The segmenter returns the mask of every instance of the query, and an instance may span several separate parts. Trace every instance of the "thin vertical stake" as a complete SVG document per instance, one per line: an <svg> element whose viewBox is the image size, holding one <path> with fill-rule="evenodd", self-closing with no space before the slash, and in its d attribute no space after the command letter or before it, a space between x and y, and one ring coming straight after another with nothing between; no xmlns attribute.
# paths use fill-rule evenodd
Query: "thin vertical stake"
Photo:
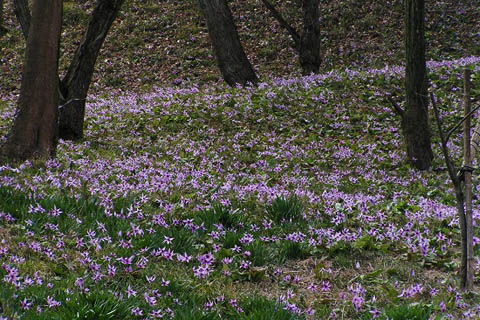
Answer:
<svg viewBox="0 0 480 320"><path fill-rule="evenodd" d="M473 242L472 204L472 174L470 169L472 164L471 153L471 115L464 123L464 165L465 193L465 204L466 240L466 251L467 257L465 275L465 291L469 291L473 289L474 267ZM471 75L469 69L465 69L464 74L464 113L466 117L471 112L471 102L470 98L471 80L470 82Z"/></svg>

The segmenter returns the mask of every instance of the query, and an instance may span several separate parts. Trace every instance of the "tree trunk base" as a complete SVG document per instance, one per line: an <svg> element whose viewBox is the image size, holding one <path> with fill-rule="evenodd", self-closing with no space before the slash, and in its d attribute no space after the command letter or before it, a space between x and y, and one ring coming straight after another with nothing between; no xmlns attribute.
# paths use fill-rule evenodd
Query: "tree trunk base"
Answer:
<svg viewBox="0 0 480 320"><path fill-rule="evenodd" d="M9 142L11 143L6 143L0 147L0 153L1 157L0 159L0 163L4 163L21 162L31 159L43 159L54 158L56 153L54 148L47 148L38 145L36 146L20 144L13 142Z"/></svg>
<svg viewBox="0 0 480 320"><path fill-rule="evenodd" d="M72 100L64 105L59 109L59 138L66 140L70 140L75 141L81 140L83 137L84 113L85 113L85 100Z"/></svg>

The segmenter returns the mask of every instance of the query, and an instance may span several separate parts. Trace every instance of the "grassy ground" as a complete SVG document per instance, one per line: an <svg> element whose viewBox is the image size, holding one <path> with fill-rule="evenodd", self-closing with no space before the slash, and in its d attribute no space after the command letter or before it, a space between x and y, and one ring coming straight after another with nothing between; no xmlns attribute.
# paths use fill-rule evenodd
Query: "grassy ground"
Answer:
<svg viewBox="0 0 480 320"><path fill-rule="evenodd" d="M116 24L99 61L95 84L87 106L85 139L77 143L60 141L57 159L0 167L0 313L9 319L317 319L479 319L480 301L477 290L467 296L458 291L459 231L451 188L445 171L417 172L405 164L398 119L384 100L385 92L402 95L403 68L394 63L401 60L399 22L400 1L356 7L356 2L331 2L322 7L325 30L325 68L335 70L316 76L300 78L290 77L298 72L293 52L285 49L288 42L281 31L263 25L269 18L257 2L241 2L232 4L250 56L265 81L257 88L228 88L216 81L217 72L209 51L205 29L193 2L131 2ZM474 70L474 88L480 85L478 58L453 59L477 53L478 38L467 24L478 18L478 7L436 1L436 10L446 6L443 31L435 29L434 10L429 14L431 57L450 59L429 64L430 75L447 127L460 118L462 69L466 66ZM9 19L10 34L1 39L4 77L0 77L3 99L0 105L0 136L4 136L14 116L22 46L20 34ZM76 27L88 18L77 4L66 1L65 45L63 51L68 57L82 33ZM347 55L347 50L356 29L364 36ZM443 166L434 130L435 169ZM451 145L455 157L459 160L461 140L456 136ZM455 22L462 37L452 36L449 26ZM474 89L474 103L479 103L480 91ZM184 78L182 85L170 86L175 79ZM262 42L268 33L276 41ZM474 210L476 224L480 212Z"/></svg>

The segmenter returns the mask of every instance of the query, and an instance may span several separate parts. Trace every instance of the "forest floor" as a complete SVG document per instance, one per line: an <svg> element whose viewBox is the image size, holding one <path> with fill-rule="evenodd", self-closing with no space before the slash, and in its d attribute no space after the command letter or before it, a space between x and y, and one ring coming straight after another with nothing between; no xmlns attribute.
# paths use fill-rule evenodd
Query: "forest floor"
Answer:
<svg viewBox="0 0 480 320"><path fill-rule="evenodd" d="M433 129L434 170L418 173L406 164L398 118L393 112L384 94L403 96L401 1L363 1L331 1L321 7L324 27L324 69L320 75L300 77L295 55L288 47L289 40L257 2L241 1L231 3L246 49L263 81L258 87L228 88L221 80L210 52L205 28L194 1L127 1L126 9L113 28L100 58L87 108L85 138L80 142L60 141L56 158L0 167L0 315L12 319L286 319L480 319L480 282L476 281L474 291L464 295L458 284L460 234L453 193L441 159L437 130ZM478 27L480 11L474 2L436 1L428 16L430 80L447 128L461 118L463 68L473 70L473 103L480 102L480 60ZM7 25L11 32L2 38L0 137L5 135L14 117L24 43L13 19L7 14ZM65 41L61 66L64 71L87 17L80 5L65 1ZM450 147L457 164L461 163L461 137L454 135ZM474 224L480 222L479 198L475 197ZM475 237L477 261L480 253L480 237ZM475 176L475 192L480 191L479 180ZM289 19L299 20L295 12L289 12ZM476 263L476 280L480 276L480 264ZM295 8L289 0L282 6Z"/></svg>
<svg viewBox="0 0 480 320"><path fill-rule="evenodd" d="M92 88L93 92L111 89L145 91L155 86L164 87L182 82L197 85L215 83L221 79L210 46L205 22L201 15L196 0L180 1L127 0L121 13L111 29L98 60ZM397 65L404 61L403 38L403 1L322 1L321 7L322 63L322 73L335 69L356 68L382 68L387 65ZM298 58L291 46L292 42L289 36L270 15L261 1L232 1L231 7L245 51L261 79L286 78L299 75ZM477 0L457 1L450 0L427 3L426 35L428 44L427 59L440 60L453 59L480 54L480 7ZM3 95L19 89L25 43L11 8L11 2L6 3L6 26L10 31L0 41L0 91ZM64 28L62 39L60 74L64 73L88 23L88 10L92 9L93 0L86 0L83 5L69 1L64 3ZM276 1L286 19L301 33L301 11L295 1Z"/></svg>

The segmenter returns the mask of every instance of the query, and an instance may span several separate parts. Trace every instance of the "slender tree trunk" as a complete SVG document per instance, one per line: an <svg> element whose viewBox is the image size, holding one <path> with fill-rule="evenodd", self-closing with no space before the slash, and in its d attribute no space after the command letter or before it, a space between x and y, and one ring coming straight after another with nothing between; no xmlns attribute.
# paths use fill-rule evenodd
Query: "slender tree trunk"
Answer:
<svg viewBox="0 0 480 320"><path fill-rule="evenodd" d="M468 250L467 249L467 239L466 235L467 233L465 207L465 199L464 194L462 190L461 182L460 181L456 184L454 183L455 192L456 196L456 203L457 211L459 218L459 222L461 238L461 263L459 272L460 276L461 288L465 288L466 283L466 279L467 273L466 274Z"/></svg>
<svg viewBox="0 0 480 320"><path fill-rule="evenodd" d="M59 118L59 136L64 139L77 140L83 138L83 129L85 113L85 104L88 91L94 70L95 63L108 32L122 5L125 0L98 0L94 9L86 32L82 41L76 51L66 75L62 81L62 92L64 100L61 103Z"/></svg>
<svg viewBox="0 0 480 320"><path fill-rule="evenodd" d="M321 64L320 47L320 27L319 20L320 16L319 5L319 0L302 0L303 20L303 32L301 36L300 46L298 50L300 63L303 75L314 74L318 73Z"/></svg>
<svg viewBox="0 0 480 320"><path fill-rule="evenodd" d="M402 128L405 139L408 159L415 168L422 170L430 168L433 157L433 153L431 148L430 133L428 114L428 88L425 55L424 16L424 0L406 0L406 19L405 23L406 35L406 103L405 113L402 118Z"/></svg>
<svg viewBox="0 0 480 320"><path fill-rule="evenodd" d="M244 51L236 29L231 11L227 4L226 0L199 0L200 6L205 16L210 37L219 68L225 80L229 85L233 86L237 84L257 83L258 79Z"/></svg>
<svg viewBox="0 0 480 320"><path fill-rule="evenodd" d="M51 157L55 155L58 130L58 57L62 18L62 0L33 0L33 14L27 42L24 67L17 112L13 125L1 150L2 155L12 160L23 160L42 157Z"/></svg>
<svg viewBox="0 0 480 320"><path fill-rule="evenodd" d="M24 36L25 40L27 40L29 32L30 22L31 18L30 11L28 5L28 0L15 0L13 1L14 7L14 12L20 24L22 32Z"/></svg>
<svg viewBox="0 0 480 320"><path fill-rule="evenodd" d="M7 29L3 26L4 22L4 1L2 0L0 0L0 36L6 33L7 31Z"/></svg>

